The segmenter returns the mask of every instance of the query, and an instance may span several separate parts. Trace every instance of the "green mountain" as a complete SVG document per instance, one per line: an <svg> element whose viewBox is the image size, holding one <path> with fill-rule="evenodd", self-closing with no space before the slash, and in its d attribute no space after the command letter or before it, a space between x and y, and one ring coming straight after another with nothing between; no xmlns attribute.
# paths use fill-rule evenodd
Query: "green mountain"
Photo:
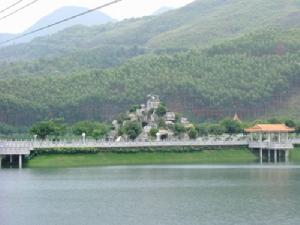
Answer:
<svg viewBox="0 0 300 225"><path fill-rule="evenodd" d="M266 115L280 108L291 99L297 99L297 92L293 91L299 87L300 54L300 3L295 0L254 0L250 1L240 0L200 0L178 10L173 10L162 15L128 20L118 23L89 28L77 26L58 33L49 37L36 39L30 43L3 48L0 52L0 122L16 125L28 125L43 118L63 117L70 122L86 119L111 119L132 104L143 102L147 94L152 93L158 94L172 109L192 116L196 119L210 119L231 116L237 111L243 118L253 118ZM281 114L288 114L290 105Z"/></svg>

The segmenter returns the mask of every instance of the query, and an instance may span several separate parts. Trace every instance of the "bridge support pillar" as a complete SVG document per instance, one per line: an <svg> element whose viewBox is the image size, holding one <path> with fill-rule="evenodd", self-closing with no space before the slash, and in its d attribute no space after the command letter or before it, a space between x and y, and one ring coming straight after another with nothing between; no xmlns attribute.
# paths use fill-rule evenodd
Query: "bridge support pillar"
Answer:
<svg viewBox="0 0 300 225"><path fill-rule="evenodd" d="M0 154L0 170L2 167L2 156Z"/></svg>
<svg viewBox="0 0 300 225"><path fill-rule="evenodd" d="M268 161L270 164L271 160L271 150L269 148L268 153Z"/></svg>
<svg viewBox="0 0 300 225"><path fill-rule="evenodd" d="M13 160L13 156L11 154L10 156L10 164L12 164Z"/></svg>
<svg viewBox="0 0 300 225"><path fill-rule="evenodd" d="M285 153L285 162L288 163L289 161L289 150L286 150Z"/></svg>
<svg viewBox="0 0 300 225"><path fill-rule="evenodd" d="M262 163L263 159L263 151L261 147L259 151L260 159L260 163Z"/></svg>
<svg viewBox="0 0 300 225"><path fill-rule="evenodd" d="M277 163L277 150L275 148L274 153L274 163Z"/></svg>
<svg viewBox="0 0 300 225"><path fill-rule="evenodd" d="M21 170L22 166L22 155L19 155L19 167Z"/></svg>

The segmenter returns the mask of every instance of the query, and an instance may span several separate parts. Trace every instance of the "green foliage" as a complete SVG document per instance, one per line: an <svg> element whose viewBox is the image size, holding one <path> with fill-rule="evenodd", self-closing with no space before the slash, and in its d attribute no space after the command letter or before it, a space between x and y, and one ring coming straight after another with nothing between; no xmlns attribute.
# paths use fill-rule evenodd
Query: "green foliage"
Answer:
<svg viewBox="0 0 300 225"><path fill-rule="evenodd" d="M240 122L230 119L226 119L221 122L221 126L223 126L226 133L231 134L243 133L243 131L242 124Z"/></svg>
<svg viewBox="0 0 300 225"><path fill-rule="evenodd" d="M142 128L139 122L135 121L129 121L131 122L127 122L124 127L124 131L127 136L128 134L128 136L131 140L135 140L141 133L142 132Z"/></svg>
<svg viewBox="0 0 300 225"><path fill-rule="evenodd" d="M166 124L164 119L162 118L161 117L158 121L158 127L161 128L166 128Z"/></svg>
<svg viewBox="0 0 300 225"><path fill-rule="evenodd" d="M285 125L289 126L287 127L296 128L297 127L297 123L293 120L289 119L285 121Z"/></svg>
<svg viewBox="0 0 300 225"><path fill-rule="evenodd" d="M175 136L179 136L185 132L186 132L186 128L184 127L185 126L179 123L176 123L174 129L174 134Z"/></svg>
<svg viewBox="0 0 300 225"><path fill-rule="evenodd" d="M108 133L109 129L105 124L102 124L98 122L92 121L81 121L75 124L74 123L72 130L74 134L80 136L84 133L88 136L98 139L103 137Z"/></svg>
<svg viewBox="0 0 300 225"><path fill-rule="evenodd" d="M35 124L31 127L30 132L31 133L38 136L38 138L44 139L48 136L53 136L57 138L57 137L61 136L65 133L66 129L66 125L61 122L64 122L60 119L53 119L55 120L43 121L39 122Z"/></svg>
<svg viewBox="0 0 300 225"><path fill-rule="evenodd" d="M221 135L225 133L225 128L219 124L213 124L209 126L209 133L215 135Z"/></svg>
<svg viewBox="0 0 300 225"><path fill-rule="evenodd" d="M258 0L246 1L242 6L239 0L221 1L204 0L195 2L188 6L159 16L128 20L104 26L88 28L84 27L75 27L51 36L37 39L27 44L1 48L0 57L0 109L1 121L8 124L27 125L51 117L64 117L69 122L91 119L96 120L110 118L134 103L141 102L148 93L157 93L167 102L183 103L187 99L181 111L186 114L191 105L203 109L214 109L226 112L233 109L255 108L271 101L275 92L283 93L288 89L297 87L293 81L299 77L300 46L299 13L299 4L294 0Z"/></svg>
<svg viewBox="0 0 300 225"><path fill-rule="evenodd" d="M136 112L137 109L140 109L140 106L138 105L135 105L131 106L131 108L129 110L130 113L132 113Z"/></svg>
<svg viewBox="0 0 300 225"><path fill-rule="evenodd" d="M159 132L159 130L155 128L151 128L150 132L149 133L151 137L155 138L157 133Z"/></svg>
<svg viewBox="0 0 300 225"><path fill-rule="evenodd" d="M190 139L196 139L197 138L197 134L198 134L196 129L194 127L190 129L189 128L188 134Z"/></svg>
<svg viewBox="0 0 300 225"><path fill-rule="evenodd" d="M199 124L201 125L197 125L195 128L197 131L198 135L202 137L204 136L208 136L209 132L207 125Z"/></svg>
<svg viewBox="0 0 300 225"><path fill-rule="evenodd" d="M279 119L275 118L271 118L267 120L267 123L274 124L280 124L283 122Z"/></svg>
<svg viewBox="0 0 300 225"><path fill-rule="evenodd" d="M164 104L160 104L158 108L156 110L156 114L160 117L162 117L166 114L167 110L166 106Z"/></svg>

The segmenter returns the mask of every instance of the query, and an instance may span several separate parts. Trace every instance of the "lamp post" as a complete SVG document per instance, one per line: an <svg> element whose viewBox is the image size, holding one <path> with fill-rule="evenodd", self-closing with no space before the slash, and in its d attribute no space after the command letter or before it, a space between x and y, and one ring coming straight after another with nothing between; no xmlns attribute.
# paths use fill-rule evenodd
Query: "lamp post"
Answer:
<svg viewBox="0 0 300 225"><path fill-rule="evenodd" d="M82 133L82 140L84 144L86 141L86 134L84 133Z"/></svg>

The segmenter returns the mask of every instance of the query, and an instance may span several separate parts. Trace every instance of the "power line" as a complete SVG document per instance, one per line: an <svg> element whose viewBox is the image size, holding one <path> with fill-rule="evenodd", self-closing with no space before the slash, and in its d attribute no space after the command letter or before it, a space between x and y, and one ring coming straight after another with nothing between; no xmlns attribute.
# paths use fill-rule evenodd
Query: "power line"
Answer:
<svg viewBox="0 0 300 225"><path fill-rule="evenodd" d="M0 21L4 20L5 19L10 16L11 16L24 9L32 5L38 1L40 0L35 0L25 5L18 9L17 9L10 13L2 17L0 17Z"/></svg>
<svg viewBox="0 0 300 225"><path fill-rule="evenodd" d="M0 45L2 45L10 42L24 37L40 31L47 29L60 24L76 18L90 13L95 11L109 6L117 3L122 1L124 0L115 0L110 2L109 2L100 6L94 8L81 13L75 15L64 19L51 24L45 26L34 30L23 34L13 38L6 40L2 42L0 42Z"/></svg>
<svg viewBox="0 0 300 225"><path fill-rule="evenodd" d="M6 8L5 8L1 10L0 9L0 14L12 8L20 3L24 1L25 0L20 0L16 2Z"/></svg>

